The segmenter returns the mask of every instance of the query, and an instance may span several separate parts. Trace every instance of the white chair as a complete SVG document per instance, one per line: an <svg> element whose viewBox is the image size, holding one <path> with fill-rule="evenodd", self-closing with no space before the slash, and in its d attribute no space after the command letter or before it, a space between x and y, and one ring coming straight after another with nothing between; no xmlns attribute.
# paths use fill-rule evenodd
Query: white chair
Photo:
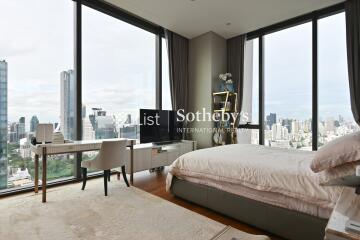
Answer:
<svg viewBox="0 0 360 240"><path fill-rule="evenodd" d="M105 196L107 196L107 182L110 181L110 170L112 169L121 167L121 171L125 182L128 187L130 186L127 179L125 169L125 161L127 152L126 150L127 144L127 140L117 140L113 141L104 141L101 146L99 153L94 160L90 160L82 161L81 166L83 174L83 181L82 190L84 190L86 185L87 175L87 168L100 171L103 170L104 172L104 184Z"/></svg>

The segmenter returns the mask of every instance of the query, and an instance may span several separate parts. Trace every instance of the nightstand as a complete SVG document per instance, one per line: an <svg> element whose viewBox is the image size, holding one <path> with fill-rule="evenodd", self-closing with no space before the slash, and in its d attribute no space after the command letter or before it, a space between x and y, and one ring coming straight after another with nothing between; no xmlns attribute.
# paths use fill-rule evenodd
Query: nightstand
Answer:
<svg viewBox="0 0 360 240"><path fill-rule="evenodd" d="M356 195L354 188L345 187L332 213L325 231L325 240L343 240L347 239L354 240L360 240L360 234L355 233L351 232L345 230L345 226L346 222L350 219L354 221L360 222L360 195Z"/></svg>

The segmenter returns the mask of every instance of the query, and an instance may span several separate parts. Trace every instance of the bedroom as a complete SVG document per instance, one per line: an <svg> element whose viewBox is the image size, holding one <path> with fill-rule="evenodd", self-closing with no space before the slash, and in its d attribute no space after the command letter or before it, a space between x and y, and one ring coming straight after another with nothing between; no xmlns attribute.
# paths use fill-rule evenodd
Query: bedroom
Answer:
<svg viewBox="0 0 360 240"><path fill-rule="evenodd" d="M161 0L80 0L30 0L0 0L0 25L3 32L0 42L0 151L0 210L0 238L61 239L190 239L359 239L359 174L360 149L359 4L357 0L256 1L206 0L173 1Z"/></svg>

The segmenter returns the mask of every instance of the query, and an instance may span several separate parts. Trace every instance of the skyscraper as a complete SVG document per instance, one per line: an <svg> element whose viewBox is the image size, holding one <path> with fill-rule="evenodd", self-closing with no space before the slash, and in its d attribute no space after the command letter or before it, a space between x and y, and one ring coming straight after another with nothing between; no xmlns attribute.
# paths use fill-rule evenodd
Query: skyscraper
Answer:
<svg viewBox="0 0 360 240"><path fill-rule="evenodd" d="M61 96L60 103L61 107L60 112L60 127L65 139L75 139L75 128L74 130L75 124L75 85L74 72L75 71L71 70L61 72Z"/></svg>
<svg viewBox="0 0 360 240"><path fill-rule="evenodd" d="M7 74L7 61L0 61L0 189L3 189L7 188L7 176L8 178L7 167L8 162L7 159L7 145L8 125L7 127L8 121L8 116L7 111L8 107L7 102L7 81L8 83Z"/></svg>
<svg viewBox="0 0 360 240"><path fill-rule="evenodd" d="M35 132L38 124L39 124L39 120L38 120L37 116L32 116L31 120L30 121L30 132Z"/></svg>
<svg viewBox="0 0 360 240"><path fill-rule="evenodd" d="M20 117L19 122L17 126L16 133L17 131L17 135L19 140L26 137L25 126L25 117Z"/></svg>
<svg viewBox="0 0 360 240"><path fill-rule="evenodd" d="M276 125L277 120L276 117L276 113L270 113L270 115L266 116L266 123L269 127L270 130L271 128L275 123Z"/></svg>

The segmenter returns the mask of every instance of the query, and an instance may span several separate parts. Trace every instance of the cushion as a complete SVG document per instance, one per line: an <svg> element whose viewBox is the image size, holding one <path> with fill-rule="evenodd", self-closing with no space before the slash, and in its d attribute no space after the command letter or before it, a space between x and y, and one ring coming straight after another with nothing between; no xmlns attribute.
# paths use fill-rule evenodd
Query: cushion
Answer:
<svg viewBox="0 0 360 240"><path fill-rule="evenodd" d="M356 132L351 134L338 138L330 142L321 148L317 151L311 164L311 168L315 173L322 171L326 169L332 168L346 163L358 161L360 160L360 132Z"/></svg>
<svg viewBox="0 0 360 240"><path fill-rule="evenodd" d="M347 163L333 168L327 169L318 173L318 183L321 185L325 185L331 183L335 180L338 180L344 177L354 175L356 174L356 168L360 163L358 160L357 162Z"/></svg>

